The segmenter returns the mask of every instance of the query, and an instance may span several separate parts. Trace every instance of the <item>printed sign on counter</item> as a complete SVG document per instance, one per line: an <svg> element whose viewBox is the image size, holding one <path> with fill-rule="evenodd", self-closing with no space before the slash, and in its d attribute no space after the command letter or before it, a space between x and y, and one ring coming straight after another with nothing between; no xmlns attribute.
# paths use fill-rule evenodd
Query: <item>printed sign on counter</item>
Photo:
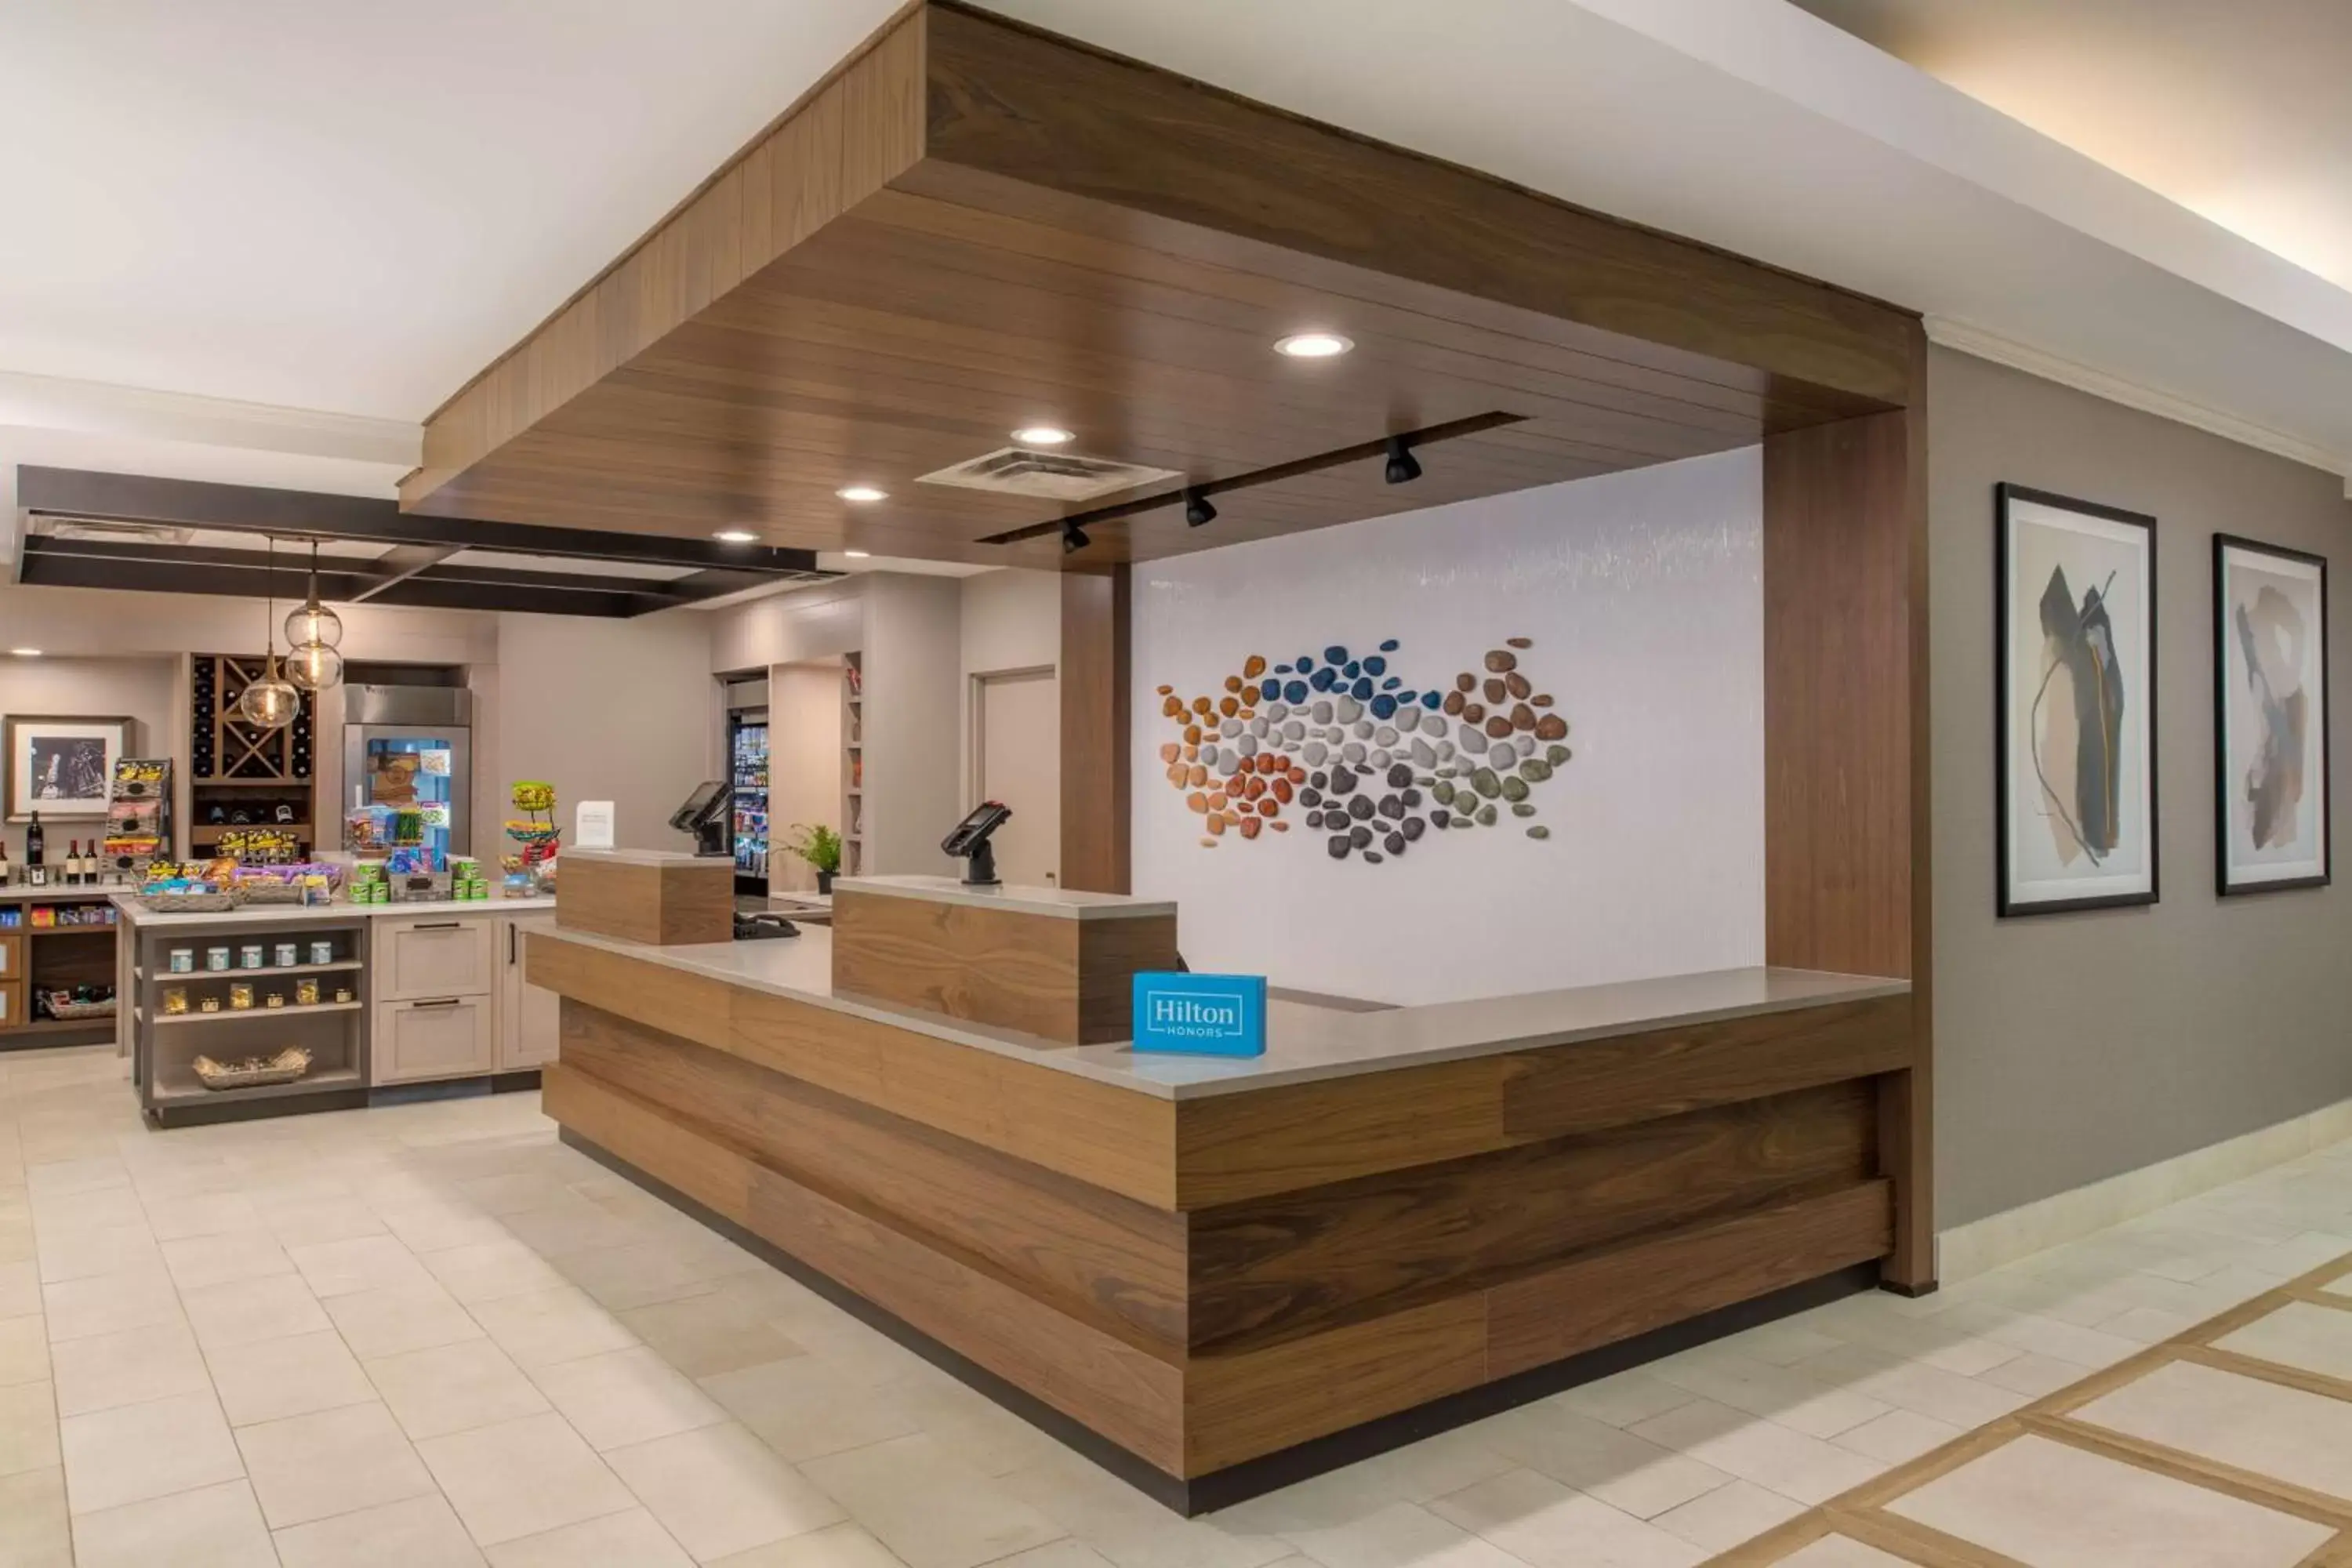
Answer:
<svg viewBox="0 0 2352 1568"><path fill-rule="evenodd" d="M1263 1056L1265 1048L1265 980L1264 976L1139 972L1132 975L1133 1047L1138 1052L1241 1057Z"/></svg>
<svg viewBox="0 0 2352 1568"><path fill-rule="evenodd" d="M614 847L614 804L610 801L581 801L576 805L573 847L582 848L609 849Z"/></svg>

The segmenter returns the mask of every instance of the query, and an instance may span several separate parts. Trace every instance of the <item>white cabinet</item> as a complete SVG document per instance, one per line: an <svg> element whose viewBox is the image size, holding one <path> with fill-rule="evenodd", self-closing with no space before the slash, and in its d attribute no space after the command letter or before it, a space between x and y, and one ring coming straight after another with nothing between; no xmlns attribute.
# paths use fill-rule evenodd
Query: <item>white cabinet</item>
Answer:
<svg viewBox="0 0 2352 1568"><path fill-rule="evenodd" d="M373 930L375 999L381 1002L428 1000L465 996L488 996L496 988L498 971L494 957L492 921L486 914L461 918L446 916L384 917L376 920Z"/></svg>
<svg viewBox="0 0 2352 1568"><path fill-rule="evenodd" d="M374 1010L372 1050L374 1082L387 1084L484 1075L494 1069L495 1037L492 997L483 994L378 1003Z"/></svg>
<svg viewBox="0 0 2352 1568"><path fill-rule="evenodd" d="M552 913L536 913L499 918L495 946L499 963L499 1011L496 1070L505 1072L532 1069L557 1058L560 1024L560 999L556 994L526 982L522 956L525 937L532 931L554 929Z"/></svg>

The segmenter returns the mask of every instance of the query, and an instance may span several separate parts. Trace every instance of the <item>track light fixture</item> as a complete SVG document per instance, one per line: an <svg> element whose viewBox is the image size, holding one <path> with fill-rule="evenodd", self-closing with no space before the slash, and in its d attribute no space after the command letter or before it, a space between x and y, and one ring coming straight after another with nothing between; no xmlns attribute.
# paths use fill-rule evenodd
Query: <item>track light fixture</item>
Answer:
<svg viewBox="0 0 2352 1568"><path fill-rule="evenodd" d="M1392 485L1406 483L1421 478L1423 470L1412 453L1407 440L1402 437L1390 437L1386 447L1387 457L1384 473L1386 482Z"/></svg>
<svg viewBox="0 0 2352 1568"><path fill-rule="evenodd" d="M1198 490L1190 490L1185 495L1184 519L1189 526L1197 528L1214 521L1218 514L1217 510L1205 495Z"/></svg>
<svg viewBox="0 0 2352 1568"><path fill-rule="evenodd" d="M1091 539L1082 528L1074 522L1066 522L1063 526L1063 547L1066 554L1074 553L1087 547L1091 542Z"/></svg>

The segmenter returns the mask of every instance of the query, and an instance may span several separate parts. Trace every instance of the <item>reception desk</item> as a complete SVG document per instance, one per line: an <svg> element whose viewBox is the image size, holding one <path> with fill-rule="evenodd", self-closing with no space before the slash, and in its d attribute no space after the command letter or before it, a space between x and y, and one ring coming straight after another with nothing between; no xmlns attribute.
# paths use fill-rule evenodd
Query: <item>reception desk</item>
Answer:
<svg viewBox="0 0 2352 1568"><path fill-rule="evenodd" d="M957 976L1019 960L1040 986L1085 953L1150 953L1164 906L1048 890L977 896L1039 925L975 931L952 884L882 879L836 885L836 926L782 942L655 946L574 928L530 937L528 978L562 996L560 1062L547 1069L543 1102L569 1140L663 1191L1178 1509L1194 1512L1867 1282L1894 1243L1897 1189L1881 1161L1879 1080L1913 1064L1906 982L1759 968L1395 1009L1275 994L1265 1056L1242 1060L1139 1056L1120 1043L1068 1044L980 1020L996 1005ZM880 917L893 944L941 944L877 984L889 999L840 983L877 973L861 947Z"/></svg>

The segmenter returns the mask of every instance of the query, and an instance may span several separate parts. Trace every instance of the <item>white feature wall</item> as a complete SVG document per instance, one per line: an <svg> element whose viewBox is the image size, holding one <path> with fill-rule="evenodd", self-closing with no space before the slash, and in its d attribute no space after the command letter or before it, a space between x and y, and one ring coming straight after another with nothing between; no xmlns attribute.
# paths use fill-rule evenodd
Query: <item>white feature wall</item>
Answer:
<svg viewBox="0 0 2352 1568"><path fill-rule="evenodd" d="M1276 986L1402 1004L1421 1004L1760 963L1763 951L1763 782L1760 451L1752 448L1139 565L1134 571L1134 891L1180 900L1180 945L1194 970L1264 974ZM1538 842L1507 814L1494 827L1432 833L1385 864L1334 859L1294 805L1291 831L1202 847L1202 821L1168 781L1159 748L1178 736L1156 689L1214 697L1253 652L1277 665L1339 643L1360 656L1395 637L1389 669L1414 688L1449 682L1513 636L1533 639L1520 666L1570 724L1573 758L1531 795L1551 837Z"/></svg>

